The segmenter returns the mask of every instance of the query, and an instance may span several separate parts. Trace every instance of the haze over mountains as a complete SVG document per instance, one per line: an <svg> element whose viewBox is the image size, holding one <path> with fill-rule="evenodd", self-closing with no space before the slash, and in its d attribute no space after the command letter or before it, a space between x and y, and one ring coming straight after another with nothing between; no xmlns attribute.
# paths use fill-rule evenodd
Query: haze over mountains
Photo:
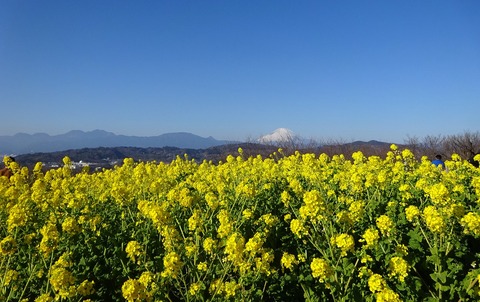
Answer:
<svg viewBox="0 0 480 302"><path fill-rule="evenodd" d="M0 154L15 154L13 155L42 152L52 152L72 149L106 147L119 147L121 146L146 148L151 147L164 147L168 146L172 147L196 149L202 149L232 143L231 141L217 140L211 136L206 138L190 133L185 132L171 133L148 137L119 135L102 130L97 130L86 132L78 130L74 130L64 134L56 135L50 135L43 133L31 134L19 133L12 136L0 136Z"/></svg>
<svg viewBox="0 0 480 302"><path fill-rule="evenodd" d="M218 140L212 137L203 137L190 133L184 132L168 133L150 137L118 135L104 130L95 130L86 132L78 130L74 130L64 134L56 135L50 135L43 133L30 134L20 133L9 136L0 136L0 156L7 155L15 155L56 152L88 148L111 148L122 147L145 148L157 148L170 147L182 149L205 149L224 145L244 143L237 141ZM279 128L270 133L263 135L251 142L263 145L277 146L281 147L288 146L295 146L299 147L312 146L321 146L313 141L304 139L289 129L285 128ZM378 145L384 146L388 143L373 141L366 142L358 141L344 144L360 146L365 144L373 146Z"/></svg>
<svg viewBox="0 0 480 302"><path fill-rule="evenodd" d="M205 160L216 162L223 161L230 154L236 154L241 147L245 156L269 156L281 148L288 153L297 150L320 153L325 152L332 154L348 154L360 148L374 154L384 154L389 147L388 143L375 141L363 142L359 141L337 145L327 145L313 144L303 139L287 128L278 128L271 133L261 136L254 141L248 142L217 140L212 137L204 137L184 132L163 134L158 136L144 137L119 135L101 130L87 132L76 130L60 135L52 136L44 133L32 134L33 135L22 133L11 136L0 136L0 156L7 155L13 155L22 166L32 168L39 162L43 162L45 170L61 166L63 157L67 155L78 169L87 166L93 169L110 168L120 163L127 157L143 161L149 161L170 162L178 156L186 156L199 162Z"/></svg>

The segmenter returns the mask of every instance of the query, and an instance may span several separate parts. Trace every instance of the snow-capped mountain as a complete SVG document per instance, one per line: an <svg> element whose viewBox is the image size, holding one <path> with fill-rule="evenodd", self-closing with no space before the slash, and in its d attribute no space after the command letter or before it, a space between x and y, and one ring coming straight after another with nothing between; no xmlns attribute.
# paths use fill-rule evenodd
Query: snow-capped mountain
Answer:
<svg viewBox="0 0 480 302"><path fill-rule="evenodd" d="M289 129L285 128L279 128L269 134L261 136L258 140L260 143L271 144L281 143L292 142L299 139L299 138L294 132Z"/></svg>

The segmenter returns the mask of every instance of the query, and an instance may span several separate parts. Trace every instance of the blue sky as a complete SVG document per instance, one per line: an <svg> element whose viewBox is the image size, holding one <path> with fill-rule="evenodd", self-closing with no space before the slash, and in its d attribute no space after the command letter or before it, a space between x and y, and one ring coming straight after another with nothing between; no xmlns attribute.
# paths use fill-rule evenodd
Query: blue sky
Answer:
<svg viewBox="0 0 480 302"><path fill-rule="evenodd" d="M480 2L476 0L466 1L282 1L96 1L50 0L38 1L0 0L0 100L3 120L0 135L12 135L18 132L60 134L73 130L89 131L99 129L127 135L148 136L172 132L186 132L223 139L248 140L284 127L305 138L355 140L378 140L401 143L408 137L460 134L466 131L479 131L480 75Z"/></svg>

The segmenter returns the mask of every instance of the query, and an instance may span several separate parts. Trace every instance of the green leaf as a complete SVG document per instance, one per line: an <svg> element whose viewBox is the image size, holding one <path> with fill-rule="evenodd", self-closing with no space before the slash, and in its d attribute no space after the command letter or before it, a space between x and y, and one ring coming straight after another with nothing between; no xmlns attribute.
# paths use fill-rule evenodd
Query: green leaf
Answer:
<svg viewBox="0 0 480 302"><path fill-rule="evenodd" d="M447 271L446 271L439 273L437 272L430 274L430 276L434 282L435 281L438 284L445 284L447 280Z"/></svg>
<svg viewBox="0 0 480 302"><path fill-rule="evenodd" d="M85 257L82 256L78 263L79 266L85 266L86 264L86 262Z"/></svg>
<svg viewBox="0 0 480 302"><path fill-rule="evenodd" d="M423 250L421 243L423 240L423 238L419 231L416 228L415 230L411 230L408 232L409 240L408 244L410 248L410 249L419 250Z"/></svg>

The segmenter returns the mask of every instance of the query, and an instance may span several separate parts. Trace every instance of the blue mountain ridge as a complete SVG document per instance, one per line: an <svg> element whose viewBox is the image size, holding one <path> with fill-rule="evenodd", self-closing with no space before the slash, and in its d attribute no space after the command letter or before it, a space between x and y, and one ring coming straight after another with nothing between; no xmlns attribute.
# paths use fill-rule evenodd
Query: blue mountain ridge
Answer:
<svg viewBox="0 0 480 302"><path fill-rule="evenodd" d="M231 141L217 140L210 136L205 138L191 133L185 132L167 133L156 136L133 136L119 135L103 130L95 130L86 132L79 130L73 130L64 134L56 135L51 135L44 133L38 133L32 134L20 133L10 136L0 136L0 154L16 155L41 152L52 152L72 149L106 147L138 147L142 148L155 147L171 147L197 149L202 149L232 143Z"/></svg>

